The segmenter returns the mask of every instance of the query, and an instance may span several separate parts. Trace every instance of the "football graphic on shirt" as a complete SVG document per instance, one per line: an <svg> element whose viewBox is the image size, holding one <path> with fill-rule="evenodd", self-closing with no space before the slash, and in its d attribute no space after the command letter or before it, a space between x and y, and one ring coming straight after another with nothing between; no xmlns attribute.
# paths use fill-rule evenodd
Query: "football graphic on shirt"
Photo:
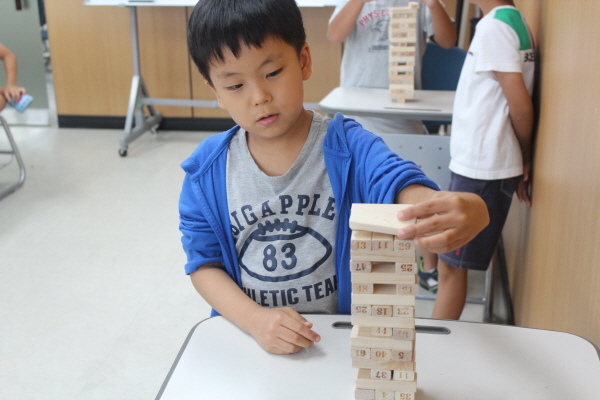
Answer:
<svg viewBox="0 0 600 400"><path fill-rule="evenodd" d="M310 228L302 226L295 221L291 222L287 218L282 221L277 218L272 222L268 221L264 224L258 224L256 230L248 236L240 251L239 258L240 267L251 276L262 281L278 282L296 279L311 274L328 259L332 252L332 246L322 235ZM249 253L254 255L254 259L262 259L255 265L246 265ZM298 249L305 249L310 248L310 255L305 251L299 253Z"/></svg>

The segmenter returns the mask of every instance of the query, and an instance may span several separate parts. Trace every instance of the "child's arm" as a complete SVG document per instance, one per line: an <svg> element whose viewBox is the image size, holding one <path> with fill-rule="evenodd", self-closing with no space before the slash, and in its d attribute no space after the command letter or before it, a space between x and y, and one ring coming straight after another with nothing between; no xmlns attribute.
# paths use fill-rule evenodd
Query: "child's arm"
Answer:
<svg viewBox="0 0 600 400"><path fill-rule="evenodd" d="M262 348L272 353L279 354L288 354L297 352L304 348L308 348L320 340L320 336L311 330L312 324L291 308L264 308L252 300L240 289L226 272L216 263L208 263L189 275L195 288L210 305L221 314L243 330L251 334Z"/></svg>
<svg viewBox="0 0 600 400"><path fill-rule="evenodd" d="M17 60L14 54L6 47L0 43L0 59L3 61L6 75L6 86L3 94L7 101L18 101L25 93L25 89L17 86Z"/></svg>
<svg viewBox="0 0 600 400"><path fill-rule="evenodd" d="M481 198L475 194L458 192L438 191L419 185L410 185L403 189L396 197L396 203L415 204L399 213L398 218L404 220L415 218L420 219L417 223L398 232L398 237L402 239L414 238L415 244L433 253L442 253L451 251L471 241L489 222L489 216L487 207Z"/></svg>
<svg viewBox="0 0 600 400"><path fill-rule="evenodd" d="M331 21L329 24L327 32L327 36L330 41L335 44L342 43L350 34L354 28L355 24L364 4L374 0L350 0Z"/></svg>
<svg viewBox="0 0 600 400"><path fill-rule="evenodd" d="M445 9L439 1L440 0L422 0L428 7L430 11L434 33L433 36L433 41L444 48L448 49L454 46L457 40L457 34L455 25L449 17Z"/></svg>
<svg viewBox="0 0 600 400"><path fill-rule="evenodd" d="M508 103L511 122L521 149L523 160L523 175L520 180L517 189L517 195L520 201L524 201L529 206L531 206L531 199L529 194L530 178L530 174L532 165L531 152L531 140L533 125L534 113L532 100L529 94L521 73L495 71L496 76Z"/></svg>

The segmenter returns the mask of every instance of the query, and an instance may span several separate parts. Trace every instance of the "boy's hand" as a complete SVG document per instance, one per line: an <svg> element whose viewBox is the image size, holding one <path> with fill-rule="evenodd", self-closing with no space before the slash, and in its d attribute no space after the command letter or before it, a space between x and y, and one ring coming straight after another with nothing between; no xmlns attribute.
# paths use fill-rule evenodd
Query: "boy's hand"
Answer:
<svg viewBox="0 0 600 400"><path fill-rule="evenodd" d="M474 238L490 222L487 207L481 198L475 194L469 193L441 191L442 192L434 192L425 200L403 210L398 215L399 220L406 220L417 217L417 223L398 231L398 238L403 239L414 238L414 244L434 253L442 253L451 251L464 245Z"/></svg>
<svg viewBox="0 0 600 400"><path fill-rule="evenodd" d="M528 207L532 206L530 193L531 179L530 181L532 165L531 159L523 162L523 174L520 178L517 187L516 191L519 201L525 202Z"/></svg>
<svg viewBox="0 0 600 400"><path fill-rule="evenodd" d="M320 336L315 332L311 330L313 324L308 321L292 308L267 308L261 307L253 316L253 327L249 331L254 338L262 348L269 352L276 354L289 354L297 352L304 348L312 347L314 343L320 341Z"/></svg>

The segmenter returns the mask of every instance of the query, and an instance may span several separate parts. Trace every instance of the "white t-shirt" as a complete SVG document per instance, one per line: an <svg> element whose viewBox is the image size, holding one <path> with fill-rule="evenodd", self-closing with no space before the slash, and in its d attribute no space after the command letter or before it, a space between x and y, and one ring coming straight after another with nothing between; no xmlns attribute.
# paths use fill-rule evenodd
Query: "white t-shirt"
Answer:
<svg viewBox="0 0 600 400"><path fill-rule="evenodd" d="M388 29L390 17L389 12L390 7L406 7L411 0L375 0L364 4L353 30L347 38L342 59L341 72L341 86L349 87L389 88L389 36ZM365 129L375 133L423 133L422 122L401 119L351 116L361 123ZM421 57L417 57L415 69L415 88L419 89L421 84L421 59L426 47L426 39L434 34L428 7L421 3L419 14L419 21L423 34L418 36L417 46ZM331 21L350 0L342 0L336 7L330 20Z"/></svg>
<svg viewBox="0 0 600 400"><path fill-rule="evenodd" d="M508 103L493 71L522 73L529 95L533 92L535 62L534 43L523 17L517 9L511 6L502 6L493 9L478 22L476 32L469 48L457 87L453 115L451 141L451 157L450 170L457 174L474 179L489 180L503 179L521 175L523 171L521 150L510 119Z"/></svg>

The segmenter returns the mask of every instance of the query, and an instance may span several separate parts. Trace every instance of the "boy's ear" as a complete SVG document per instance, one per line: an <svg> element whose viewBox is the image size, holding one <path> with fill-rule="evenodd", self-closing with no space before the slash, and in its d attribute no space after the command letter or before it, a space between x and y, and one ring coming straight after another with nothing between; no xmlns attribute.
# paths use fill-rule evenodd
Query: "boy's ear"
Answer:
<svg viewBox="0 0 600 400"><path fill-rule="evenodd" d="M301 51L300 56L300 61L303 80L308 80L312 74L312 59L308 43L305 43Z"/></svg>
<svg viewBox="0 0 600 400"><path fill-rule="evenodd" d="M205 84L211 88L217 99L219 107L223 109L227 109L226 108L222 102L222 101L213 84L209 82L209 81L205 79Z"/></svg>

